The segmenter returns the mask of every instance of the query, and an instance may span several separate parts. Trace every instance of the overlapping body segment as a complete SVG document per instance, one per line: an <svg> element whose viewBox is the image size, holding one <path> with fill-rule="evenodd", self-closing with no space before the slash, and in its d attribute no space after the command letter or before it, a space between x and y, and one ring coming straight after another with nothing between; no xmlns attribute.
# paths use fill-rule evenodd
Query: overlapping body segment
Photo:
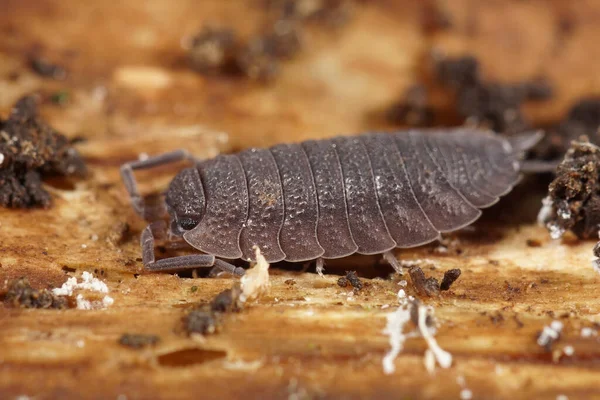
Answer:
<svg viewBox="0 0 600 400"><path fill-rule="evenodd" d="M519 177L519 155L514 152L508 142L490 133L464 129L376 133L291 144L278 145L268 149L253 149L203 162L197 165L204 186L206 208L202 219L195 228L185 233L184 238L199 250L220 257L254 259L253 245L259 246L268 261L304 261L320 258L340 258L356 253L375 254L386 252L395 247L404 248L417 246L436 240L442 232L450 232L469 224L481 215L480 209L493 204L516 183Z"/></svg>
<svg viewBox="0 0 600 400"><path fill-rule="evenodd" d="M314 183L312 172L308 158L302 147L297 144L283 144L270 148L278 168L282 185L284 204L284 222L279 237L281 247L286 256L286 261L305 261L315 259L321 256L325 252L317 240L317 225L319 214L317 199L317 194Z"/></svg>

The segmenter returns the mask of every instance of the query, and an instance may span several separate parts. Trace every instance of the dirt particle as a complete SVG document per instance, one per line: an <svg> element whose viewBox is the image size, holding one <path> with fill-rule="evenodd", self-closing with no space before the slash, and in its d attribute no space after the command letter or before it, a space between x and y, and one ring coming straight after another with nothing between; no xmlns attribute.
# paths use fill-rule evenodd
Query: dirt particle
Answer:
<svg viewBox="0 0 600 400"><path fill-rule="evenodd" d="M491 321L494 325L497 325L503 322L504 322L505 319L502 313L498 311L496 311L496 312L490 315L489 317Z"/></svg>
<svg viewBox="0 0 600 400"><path fill-rule="evenodd" d="M400 124L405 124L411 126L431 126L434 121L434 111L428 104L427 89L422 85L418 84L410 87L405 93L402 101L392 106L387 113L387 117L390 122Z"/></svg>
<svg viewBox="0 0 600 400"><path fill-rule="evenodd" d="M581 99L576 103L572 107L565 118L555 126L547 129L544 137L535 150L535 157L543 159L556 159L562 157L569 148L573 141L577 141L583 136L587 136L593 144L600 145L600 139L598 132L600 125L600 97L586 97Z"/></svg>
<svg viewBox="0 0 600 400"><path fill-rule="evenodd" d="M185 328L188 334L199 334L204 335L216 333L220 328L220 321L217 314L213 313L209 308L204 307L202 308L193 310L185 317Z"/></svg>
<svg viewBox="0 0 600 400"><path fill-rule="evenodd" d="M67 72L64 67L57 64L52 63L45 59L36 56L30 59L30 65L33 71L39 75L43 77L49 78L57 80L64 80L67 76Z"/></svg>
<svg viewBox="0 0 600 400"><path fill-rule="evenodd" d="M352 287L353 287L355 291L360 291L363 287L363 283L357 276L355 271L347 271L346 275L345 277L341 277L337 282L340 287L347 287L349 283Z"/></svg>
<svg viewBox="0 0 600 400"><path fill-rule="evenodd" d="M435 297L439 296L440 285L437 279L432 277L426 279L424 272L420 267L416 266L412 266L409 270L409 274L411 278L412 283L418 294L422 295L426 295L430 297Z"/></svg>
<svg viewBox="0 0 600 400"><path fill-rule="evenodd" d="M567 231L572 231L578 238L583 239L597 237L600 224L600 148L589 142L585 137L580 141L574 142L556 171L556 178L550 183L547 196L544 200L544 206L540 212L538 219L547 227L552 238L556 239L561 237Z"/></svg>
<svg viewBox="0 0 600 400"><path fill-rule="evenodd" d="M0 205L17 208L42 207L49 206L51 201L50 196L42 186L42 177L59 176L69 176L84 177L86 170L83 161L75 149L71 147L67 138L57 132L37 116L37 97L29 96L21 99L15 104L7 121L0 121L0 153L2 157L2 162L0 166Z"/></svg>
<svg viewBox="0 0 600 400"><path fill-rule="evenodd" d="M119 344L128 347L136 349L144 348L144 347L156 345L160 340L159 336L154 335L144 334L134 334L126 333L121 336L119 340Z"/></svg>
<svg viewBox="0 0 600 400"><path fill-rule="evenodd" d="M293 279L288 279L284 281L285 284L289 286L293 286L296 285L296 281Z"/></svg>
<svg viewBox="0 0 600 400"><path fill-rule="evenodd" d="M234 68L235 55L237 50L238 45L236 36L233 30L226 28L223 29L211 27L206 27L192 38L191 45L188 54L192 68L202 73L206 73L211 74L225 72Z"/></svg>
<svg viewBox="0 0 600 400"><path fill-rule="evenodd" d="M461 274L461 270L459 269L452 269L445 272L442 281L440 285L440 290L445 291L449 290L452 284L459 278Z"/></svg>
<svg viewBox="0 0 600 400"><path fill-rule="evenodd" d="M504 283L505 289L507 293L516 294L521 292L521 288L512 286L508 281L505 281Z"/></svg>
<svg viewBox="0 0 600 400"><path fill-rule="evenodd" d="M241 309L240 305L238 301L239 295L239 289L234 288L232 289L228 289L223 291L213 298L210 304L210 308L212 312L226 313L227 312L236 312Z"/></svg>
<svg viewBox="0 0 600 400"><path fill-rule="evenodd" d="M531 238L526 240L526 243L528 247L532 247L536 248L537 247L541 247L542 245L541 241L537 239L531 239Z"/></svg>
<svg viewBox="0 0 600 400"><path fill-rule="evenodd" d="M209 303L202 304L197 308L191 311L184 319L184 327L188 334L198 334L205 335L215 333L220 330L222 321L223 314L230 312L237 312L241 310L240 296L241 292L239 285L235 285L232 289L225 290L216 295Z"/></svg>
<svg viewBox="0 0 600 400"><path fill-rule="evenodd" d="M64 309L68 308L68 299L63 296L55 296L50 290L44 289L39 290L32 288L27 278L19 278L9 283L8 289L4 295L4 303L8 306L19 308L59 309Z"/></svg>
<svg viewBox="0 0 600 400"><path fill-rule="evenodd" d="M409 299L408 302L408 306L410 310L410 317L411 321L415 326L419 327L419 308L422 307L422 302L417 299ZM427 327L431 327L435 326L436 322L432 314L428 313L425 322Z"/></svg>

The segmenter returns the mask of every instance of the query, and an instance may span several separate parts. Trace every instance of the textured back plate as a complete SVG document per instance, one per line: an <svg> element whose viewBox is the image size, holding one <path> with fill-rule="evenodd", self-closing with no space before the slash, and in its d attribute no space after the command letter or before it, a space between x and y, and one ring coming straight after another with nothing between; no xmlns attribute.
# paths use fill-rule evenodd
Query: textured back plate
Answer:
<svg viewBox="0 0 600 400"><path fill-rule="evenodd" d="M415 132L395 134L397 146L403 158L415 196L428 218L437 230L441 232L453 231L469 224L476 220L482 212L473 206L457 191L450 184L427 151L423 135Z"/></svg>
<svg viewBox="0 0 600 400"><path fill-rule="evenodd" d="M358 247L358 254L375 254L384 252L397 246L387 229L379 206L372 169L366 149L360 138L356 137L339 137L333 139L342 169L344 180L345 196L348 212L350 229L354 240Z"/></svg>
<svg viewBox="0 0 600 400"><path fill-rule="evenodd" d="M239 245L240 234L248 215L248 193L245 175L238 157L231 155L222 155L213 159L202 162L198 167L203 185L206 202L205 214L198 225L193 229L184 233L184 239L192 246L206 253L229 259L234 259L242 257L242 252Z"/></svg>
<svg viewBox="0 0 600 400"><path fill-rule="evenodd" d="M398 248L412 247L431 242L439 237L439 233L431 224L418 203L414 195L406 173L403 161L396 147L393 135L382 133L365 135L361 137L369 156L375 180L375 184L380 207L387 227Z"/></svg>
<svg viewBox="0 0 600 400"><path fill-rule="evenodd" d="M283 195L285 207L285 216L279 238L281 247L285 255L285 260L294 262L312 260L321 256L325 252L317 240L318 207L316 191L310 166L307 156L301 146L297 144L283 144L270 148L278 167L283 190Z"/></svg>
<svg viewBox="0 0 600 400"><path fill-rule="evenodd" d="M323 258L336 258L348 256L356 252L358 248L351 234L348 219L343 182L342 169L332 141L328 140L322 141L311 141L301 143L308 157L314 179L317 195L319 215L317 227L317 235L320 245L324 248Z"/></svg>
<svg viewBox="0 0 600 400"><path fill-rule="evenodd" d="M274 159L270 151L265 149L251 149L237 154L245 171L249 197L248 218L240 236L240 247L245 260L255 260L253 245L259 246L263 255L268 262L277 262L282 260L286 257L279 244L279 235L284 219L284 205L282 189L278 170Z"/></svg>

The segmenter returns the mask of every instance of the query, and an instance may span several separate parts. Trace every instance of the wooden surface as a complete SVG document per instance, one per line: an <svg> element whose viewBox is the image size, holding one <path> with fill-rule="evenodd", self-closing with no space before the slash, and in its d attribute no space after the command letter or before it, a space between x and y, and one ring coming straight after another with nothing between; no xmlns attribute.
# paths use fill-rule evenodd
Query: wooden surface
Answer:
<svg viewBox="0 0 600 400"><path fill-rule="evenodd" d="M62 107L45 101L41 111L51 124L68 136L88 139L77 146L93 171L89 180L50 186L55 206L46 210L0 210L0 284L25 275L36 288L55 287L84 271L94 272L108 285L115 304L104 310L24 310L0 306L0 399L25 395L35 399L92 398L144 399L151 398L460 398L461 389L471 390L474 398L600 398L600 339L582 337L581 329L600 321L600 276L590 268L592 242L551 241L544 230L533 222L545 182L528 181L489 211L473 228L455 235L449 254L440 254L435 245L396 254L402 260L432 259L438 269L424 271L440 279L446 269L460 268L464 275L438 299L421 299L434 307L439 324L438 342L454 356L453 367L428 374L424 366L424 339L409 339L392 375L384 375L381 360L390 347L384 331L387 313L396 308L399 277L388 278L392 270L372 257L355 257L330 263L325 278L287 266L273 266L271 294L239 313L226 316L221 333L197 341L183 334L181 319L188 310L232 285L231 278L197 279L165 274L142 274L138 236L144 225L132 212L117 173L122 161L184 147L202 158L241 148L391 127L379 116L420 74L423 57L433 48L451 54L474 53L482 60L485 76L502 81L516 81L544 74L557 85L554 100L526 108L527 116L540 123L559 120L577 97L600 92L599 2L440 1L455 22L452 30L428 36L422 33L419 2L381 0L357 4L352 20L341 29L310 28L304 53L283 65L281 77L266 87L239 78L203 77L189 69L180 42L206 23L231 24L248 36L262 20L259 1L98 1L0 0L0 115L6 116L12 104L22 95L36 90L46 96L65 90L70 100ZM29 69L27 59L33 51L68 68L67 81L42 79ZM549 353L535 343L538 331L557 318L566 325L561 338ZM117 344L122 333L154 333L162 338L157 346L136 351ZM340 274L354 268L370 285L355 295L335 284ZM145 192L164 187L171 175L140 174ZM557 33L566 19L576 26L567 36ZM439 106L449 101L441 92L432 101ZM560 353L567 345L575 348L572 357ZM527 239L540 240L540 247L527 246ZM130 232L121 237L124 222L130 225Z"/></svg>

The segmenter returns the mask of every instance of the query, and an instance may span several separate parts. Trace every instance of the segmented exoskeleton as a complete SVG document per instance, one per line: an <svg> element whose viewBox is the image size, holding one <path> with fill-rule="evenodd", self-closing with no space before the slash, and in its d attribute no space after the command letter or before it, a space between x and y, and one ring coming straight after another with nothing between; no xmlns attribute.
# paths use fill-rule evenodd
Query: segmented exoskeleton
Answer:
<svg viewBox="0 0 600 400"><path fill-rule="evenodd" d="M311 140L296 144L280 144L267 149L252 149L195 162L193 166L182 170L172 181L166 193L165 203L171 219L170 231L204 254L154 261L152 228L148 227L142 236L145 267L153 271L217 265L232 271L243 272L217 258L253 260L253 246L258 246L268 262L319 260L344 257L353 254L388 254L391 249L420 246L438 239L441 233L455 231L475 221L481 214L480 210L493 204L519 181L521 154L537 140L536 135L519 136L511 141L483 130L458 128L449 130L407 131L392 133L371 133L355 136L342 136L324 140ZM143 206L131 171L187 157L187 153L180 151L144 161L129 163L122 167L123 177L137 211L143 214ZM386 258L396 266L394 256Z"/></svg>

